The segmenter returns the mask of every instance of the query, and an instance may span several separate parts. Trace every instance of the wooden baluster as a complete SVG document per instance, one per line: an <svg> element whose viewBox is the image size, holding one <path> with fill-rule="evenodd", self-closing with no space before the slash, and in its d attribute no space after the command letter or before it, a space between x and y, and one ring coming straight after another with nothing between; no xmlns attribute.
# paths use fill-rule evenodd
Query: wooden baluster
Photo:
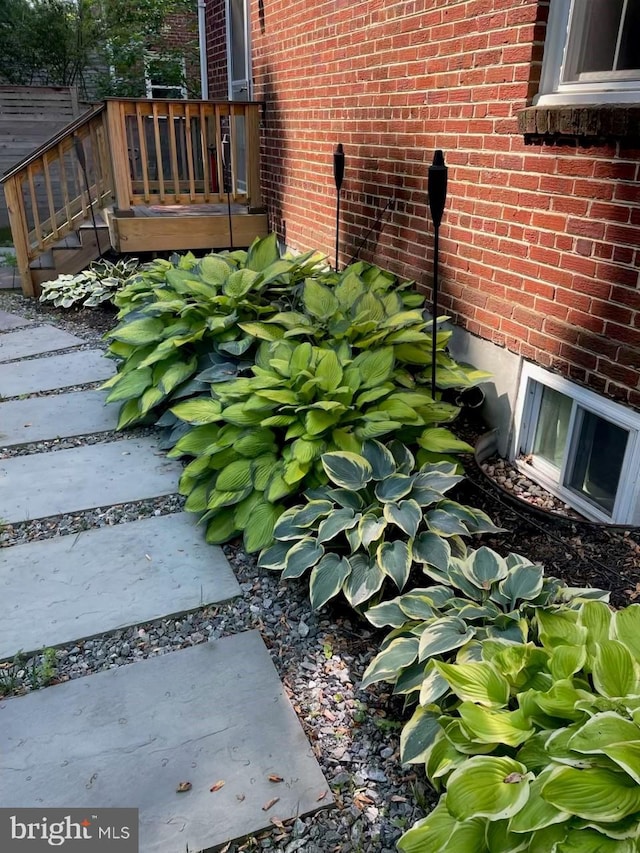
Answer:
<svg viewBox="0 0 640 853"><path fill-rule="evenodd" d="M49 159L48 152L42 158L44 173L48 206L50 218L50 226L53 237L57 240L59 235L56 212L48 162Z"/></svg>
<svg viewBox="0 0 640 853"><path fill-rule="evenodd" d="M95 181L97 201L97 207L101 208L101 201L104 189L104 182L98 150L96 127L93 123L90 123L88 128L91 145L91 162L93 166L93 172L95 176Z"/></svg>
<svg viewBox="0 0 640 853"><path fill-rule="evenodd" d="M154 101L152 108L154 136L156 155L156 164L159 188L160 203L165 203L164 168L162 158L162 150L158 112L158 106Z"/></svg>
<svg viewBox="0 0 640 853"><path fill-rule="evenodd" d="M142 172L143 184L143 195L145 203L149 203L150 199L149 174L148 171L148 154L146 138L146 129L144 125L144 118L140 104L136 103L135 107L137 124L139 137L140 151L140 164Z"/></svg>
<svg viewBox="0 0 640 853"><path fill-rule="evenodd" d="M33 172L33 164L30 164L27 169L31 208L33 214L35 235L38 243L38 247L43 251L43 238L38 207L38 201L35 186Z"/></svg>
<svg viewBox="0 0 640 853"><path fill-rule="evenodd" d="M66 220L65 225L70 226L72 221L72 217L70 205L70 199L68 190L67 177L65 165L65 150L61 142L57 147L58 158L60 165L60 179L62 195L62 200L64 205ZM36 219L36 234L38 230L38 224Z"/></svg>
<svg viewBox="0 0 640 853"><path fill-rule="evenodd" d="M203 166L204 192L204 199L205 203L209 203L211 199L211 186L210 177L211 171L209 162L210 158L208 144L207 115L206 105L202 102L199 107L200 117L201 145Z"/></svg>
<svg viewBox="0 0 640 853"><path fill-rule="evenodd" d="M195 182L192 133L191 128L191 117L189 104L185 104L185 132L186 138L187 160L189 187L189 191L190 201L195 202Z"/></svg>
<svg viewBox="0 0 640 853"><path fill-rule="evenodd" d="M168 131L170 152L171 172L173 180L175 199L176 203L180 204L180 189L178 163L175 124L175 108L173 103L170 103L168 109Z"/></svg>
<svg viewBox="0 0 640 853"><path fill-rule="evenodd" d="M37 296L30 268L30 248L28 238L28 227L20 175L15 175L4 184L4 190L9 216L16 257L16 261L22 284L22 291L25 296Z"/></svg>
<svg viewBox="0 0 640 853"><path fill-rule="evenodd" d="M216 103L214 109L214 120L215 124L214 131L215 136L217 177L218 189L218 204L224 200L224 174L222 158L222 143L221 120L222 113L219 104Z"/></svg>

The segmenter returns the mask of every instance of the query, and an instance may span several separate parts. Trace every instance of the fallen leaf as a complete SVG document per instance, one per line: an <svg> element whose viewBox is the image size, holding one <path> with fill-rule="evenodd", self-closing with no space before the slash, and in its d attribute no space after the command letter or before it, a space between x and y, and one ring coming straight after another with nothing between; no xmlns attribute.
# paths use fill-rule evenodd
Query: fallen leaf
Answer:
<svg viewBox="0 0 640 853"><path fill-rule="evenodd" d="M225 785L225 781L223 780L219 780L210 788L210 792L215 792L221 789Z"/></svg>
<svg viewBox="0 0 640 853"><path fill-rule="evenodd" d="M228 853L229 849L230 851L231 843L233 842L229 841L219 852L220 853Z"/></svg>
<svg viewBox="0 0 640 853"><path fill-rule="evenodd" d="M192 789L192 783L188 781L181 781L177 787L176 792L179 793L187 792Z"/></svg>
<svg viewBox="0 0 640 853"><path fill-rule="evenodd" d="M273 798L263 805L262 809L263 811L267 811L271 808L278 802L280 798L278 797L274 797L276 798Z"/></svg>
<svg viewBox="0 0 640 853"><path fill-rule="evenodd" d="M407 798L402 796L396 795L392 795L390 799L391 799L392 802L400 802L404 803L408 802Z"/></svg>
<svg viewBox="0 0 640 853"><path fill-rule="evenodd" d="M328 791L324 790L317 798L317 802L322 801L327 797Z"/></svg>
<svg viewBox="0 0 640 853"><path fill-rule="evenodd" d="M284 831L285 828L283 823L280 819L271 817L273 818L270 818L270 823L271 823L279 829Z"/></svg>
<svg viewBox="0 0 640 853"><path fill-rule="evenodd" d="M280 783L284 781L282 777L276 774L269 774L268 779L270 782L275 783Z"/></svg>
<svg viewBox="0 0 640 853"><path fill-rule="evenodd" d="M353 800L354 804L361 810L367 805L372 805L374 801L364 793L358 792L354 795Z"/></svg>

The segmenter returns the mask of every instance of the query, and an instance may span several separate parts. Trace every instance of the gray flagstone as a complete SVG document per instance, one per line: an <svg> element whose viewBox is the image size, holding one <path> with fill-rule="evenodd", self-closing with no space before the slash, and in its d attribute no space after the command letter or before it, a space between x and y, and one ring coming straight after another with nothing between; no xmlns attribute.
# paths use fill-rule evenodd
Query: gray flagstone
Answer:
<svg viewBox="0 0 640 853"><path fill-rule="evenodd" d="M86 343L83 339L51 325L43 325L19 330L0 335L0 363L73 347ZM3 368L4 371L11 368Z"/></svg>
<svg viewBox="0 0 640 853"><path fill-rule="evenodd" d="M106 358L101 350L81 350L58 355L46 356L12 364L0 369L0 397L14 397L106 380L115 373L115 361Z"/></svg>
<svg viewBox="0 0 640 853"><path fill-rule="evenodd" d="M0 702L0 802L6 807L137 807L140 811L140 853L180 853L205 850L272 825L271 819L283 820L304 815L331 803L331 794L258 632L251 631L64 683ZM180 781L192 784L188 793L175 793ZM270 773L284 778L279 784L268 781ZM225 784L216 791L209 790L218 780Z"/></svg>
<svg viewBox="0 0 640 853"><path fill-rule="evenodd" d="M4 603L0 623L0 659L11 658L19 651L30 652L87 638L94 635L184 612L209 604L225 601L240 594L239 585L221 549L207 544L194 515L187 513L178 513L84 531L80 533L0 549L0 599Z"/></svg>
<svg viewBox="0 0 640 853"><path fill-rule="evenodd" d="M16 314L0 310L0 332L6 331L27 326L33 324L33 320L22 317Z"/></svg>
<svg viewBox="0 0 640 853"><path fill-rule="evenodd" d="M178 463L168 460L153 438L137 438L15 457L0 460L0 518L8 522L16 522L151 498L175 493L182 468Z"/></svg>
<svg viewBox="0 0 640 853"><path fill-rule="evenodd" d="M117 424L120 404L105 405L106 392L98 390L73 392L45 397L34 397L24 400L14 400L0 404L0 447L16 446L44 440L93 434L115 430Z"/></svg>

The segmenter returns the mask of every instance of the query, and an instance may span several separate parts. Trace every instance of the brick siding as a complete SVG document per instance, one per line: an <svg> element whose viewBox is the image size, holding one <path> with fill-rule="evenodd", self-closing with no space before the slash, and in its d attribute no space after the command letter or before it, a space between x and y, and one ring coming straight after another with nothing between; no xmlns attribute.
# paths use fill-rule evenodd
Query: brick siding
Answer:
<svg viewBox="0 0 640 853"><path fill-rule="evenodd" d="M640 409L639 371L640 361L640 152L616 143L595 146L527 144L518 127L517 113L530 104L539 80L548 4L529 0L377 0L358 4L347 0L251 0L254 97L266 102L263 136L263 182L271 223L293 248L320 248L333 258L335 197L331 154L336 143L343 142L347 160L343 197L342 264L347 262L370 227L374 229L360 256L430 288L432 229L427 213L426 175L435 148L444 149L449 171L448 203L441 230L443 311L471 332ZM396 200L382 227L375 226L376 217L391 196ZM210 44L210 55L219 55L219 28Z"/></svg>
<svg viewBox="0 0 640 853"><path fill-rule="evenodd" d="M206 9L206 31L209 93L209 97L214 100L227 99L228 92L226 32L225 0L207 0Z"/></svg>

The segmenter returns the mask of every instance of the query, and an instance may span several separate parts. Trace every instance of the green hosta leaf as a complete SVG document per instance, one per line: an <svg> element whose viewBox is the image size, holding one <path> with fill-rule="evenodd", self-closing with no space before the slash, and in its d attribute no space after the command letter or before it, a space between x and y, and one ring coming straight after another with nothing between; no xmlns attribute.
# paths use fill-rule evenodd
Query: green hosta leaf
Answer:
<svg viewBox="0 0 640 853"><path fill-rule="evenodd" d="M214 488L210 492L206 507L210 510L217 510L227 506L231 506L237 504L249 495L252 490L250 486L243 491L220 491Z"/></svg>
<svg viewBox="0 0 640 853"><path fill-rule="evenodd" d="M313 278L310 278L305 281L302 292L302 300L307 313L320 320L327 320L333 316L339 309L339 303L336 297L330 289Z"/></svg>
<svg viewBox="0 0 640 853"><path fill-rule="evenodd" d="M340 413L324 411L316 409L312 409L307 412L305 416L305 430L311 436L320 435L333 427L340 419Z"/></svg>
<svg viewBox="0 0 640 853"><path fill-rule="evenodd" d="M145 415L156 405L166 397L166 396L160 388L156 387L149 387L142 395L139 401L138 407L141 415Z"/></svg>
<svg viewBox="0 0 640 853"><path fill-rule="evenodd" d="M613 628L616 638L622 642L629 650L637 662L640 662L640 605L636 604L632 604L624 609L616 612L614 617Z"/></svg>
<svg viewBox="0 0 640 853"><path fill-rule="evenodd" d="M117 426L117 430L120 430L131 424L132 424L141 419L141 416L139 410L139 403L138 399L133 399L127 401L122 407L120 411Z"/></svg>
<svg viewBox="0 0 640 853"><path fill-rule="evenodd" d="M570 749L587 754L594 754L602 752L611 745L632 742L640 740L640 728L634 723L613 712L606 712L595 715L590 719L574 734L569 742Z"/></svg>
<svg viewBox="0 0 640 853"><path fill-rule="evenodd" d="M388 380L392 376L395 358L393 347L382 347L374 350L363 352L353 360L352 367L359 372L362 378L361 388L365 389L377 387Z"/></svg>
<svg viewBox="0 0 640 853"><path fill-rule="evenodd" d="M248 458L255 458L271 452L275 450L275 435L270 429L256 429L243 432L233 446L235 451L242 456Z"/></svg>
<svg viewBox="0 0 640 853"><path fill-rule="evenodd" d="M371 661L364 674L361 689L365 689L375 683L381 681L395 681L400 671L413 663L417 659L419 640L414 637L401 637L394 640Z"/></svg>
<svg viewBox="0 0 640 853"><path fill-rule="evenodd" d="M353 527L358 523L360 516L356 516L352 508L344 508L343 509L333 510L330 515L319 524L317 538L318 543L323 543L331 540L340 533Z"/></svg>
<svg viewBox="0 0 640 853"><path fill-rule="evenodd" d="M539 624L540 638L543 644L551 648L557 645L583 645L587 637L587 629L577 623L577 612L565 609L554 611L540 609L536 610L536 618Z"/></svg>
<svg viewBox="0 0 640 853"><path fill-rule="evenodd" d="M449 684L442 676L436 667L437 660L429 660L424 670L422 683L420 687L419 703L423 706L428 706L435 702L449 690Z"/></svg>
<svg viewBox="0 0 640 853"><path fill-rule="evenodd" d="M459 439L446 428L431 428L423 431L417 441L418 445L423 448L432 452L445 453L473 452L473 447L466 442Z"/></svg>
<svg viewBox="0 0 640 853"><path fill-rule="evenodd" d="M362 449L362 454L366 460L370 463L372 470L372 478L375 480L383 480L396 472L396 464L392 454L382 443L374 440L368 440L364 442Z"/></svg>
<svg viewBox="0 0 640 853"><path fill-rule="evenodd" d="M412 562L410 549L407 543L400 541L396 541L391 543L387 542L382 543L378 548L376 554L377 561L380 568L385 574L392 578L399 590L403 589L407 582L409 577Z"/></svg>
<svg viewBox="0 0 640 853"><path fill-rule="evenodd" d="M177 362L172 364L162 372L159 382L160 389L164 394L168 394L193 374L197 368L197 360L195 357L187 362Z"/></svg>
<svg viewBox="0 0 640 853"><path fill-rule="evenodd" d="M256 238L250 247L247 254L246 261L246 267L250 270L261 272L267 269L272 264L279 260L279 253L277 245L277 235L273 232L263 238Z"/></svg>
<svg viewBox="0 0 640 853"><path fill-rule="evenodd" d="M550 662L550 671L555 680L569 679L584 666L587 658L585 646L574 646L562 645L556 647L553 652Z"/></svg>
<svg viewBox="0 0 640 853"><path fill-rule="evenodd" d="M213 423L222 420L220 401L202 397L195 399L184 401L171 408L171 412L181 420L191 424L197 425Z"/></svg>
<svg viewBox="0 0 640 853"><path fill-rule="evenodd" d="M352 607L356 608L366 603L381 589L385 576L378 566L376 561L361 554L357 554L347 558L351 568L351 572L343 587L343 591Z"/></svg>
<svg viewBox="0 0 640 853"><path fill-rule="evenodd" d="M509 821L504 820L502 821L491 821L486 824L486 842L489 853L518 853L529 849L529 839L525 838L521 835L516 835L508 830Z"/></svg>
<svg viewBox="0 0 640 853"><path fill-rule="evenodd" d="M384 480L377 483L375 489L375 494L378 499L383 502L395 502L408 495L412 491L414 477L403 474L392 474Z"/></svg>
<svg viewBox="0 0 640 853"><path fill-rule="evenodd" d="M419 659L422 661L430 657L450 651L463 645L474 637L476 632L475 628L467 626L461 619L455 617L442 617L427 625L421 635L419 649Z"/></svg>
<svg viewBox="0 0 640 853"><path fill-rule="evenodd" d="M325 453L322 457L322 465L328 477L338 486L356 491L363 488L372 479L372 468L369 462L361 456L347 451L338 451L330 453Z"/></svg>
<svg viewBox="0 0 640 853"><path fill-rule="evenodd" d="M217 545L224 543L237 536L239 532L235 525L233 509L223 509L218 511L214 517L208 522L205 537L206 541L210 544Z"/></svg>
<svg viewBox="0 0 640 853"><path fill-rule="evenodd" d="M606 828L602 833L592 829L580 827L569 831L564 839L559 843L555 849L559 853L637 853L637 841L630 839L620 840L605 836Z"/></svg>
<svg viewBox="0 0 640 853"><path fill-rule="evenodd" d="M640 809L640 788L635 781L625 774L602 768L579 769L572 767L564 766L556 769L542 788L541 792L544 799L559 809L582 818L607 823L618 821Z"/></svg>
<svg viewBox="0 0 640 853"><path fill-rule="evenodd" d="M594 686L599 693L610 698L623 697L629 694L637 694L639 689L638 672L638 667L626 646L615 640L605 640L596 645L596 653L592 663L592 674Z"/></svg>
<svg viewBox="0 0 640 853"><path fill-rule="evenodd" d="M343 372L335 352L332 350L327 350L322 353L315 373L316 377L320 382L320 388L327 392L333 391L341 385Z"/></svg>
<svg viewBox="0 0 640 853"><path fill-rule="evenodd" d="M279 327L262 322L246 322L238 324L239 328L249 335L260 340L273 341L279 340L283 337L284 333Z"/></svg>
<svg viewBox="0 0 640 853"><path fill-rule="evenodd" d="M214 255L210 255L202 258L199 265L201 278L208 284L215 285L222 285L230 275L232 270L228 263L219 257Z"/></svg>
<svg viewBox="0 0 640 853"><path fill-rule="evenodd" d="M518 746L527 740L534 734L534 730L521 710L512 711L494 710L477 705L472 702L463 701L457 709L463 726L475 742L490 744L504 744L514 747Z"/></svg>
<svg viewBox="0 0 640 853"><path fill-rule="evenodd" d="M435 666L439 673L446 679L454 693L462 700L476 703L489 708L496 709L506 706L509 699L510 685L506 678L490 663L448 664L435 660Z"/></svg>
<svg viewBox="0 0 640 853"><path fill-rule="evenodd" d="M399 604L401 598L396 598L390 601L381 603L367 609L365 615L369 622L376 627L381 628L386 626L399 627L405 624L407 620L407 616Z"/></svg>
<svg viewBox="0 0 640 853"><path fill-rule="evenodd" d="M312 537L307 536L293 545L289 550L285 562L285 567L281 577L285 579L299 578L309 568L317 563L324 554L325 550L323 546L318 544Z"/></svg>
<svg viewBox="0 0 640 853"><path fill-rule="evenodd" d="M447 572L451 556L451 549L449 543L433 533L427 532L423 532L414 540L413 547L413 558L417 561L431 565L438 569L443 573Z"/></svg>
<svg viewBox="0 0 640 853"><path fill-rule="evenodd" d="M486 817L492 820L500 820L510 818L523 808L529 796L529 788L531 776L524 765L508 757L474 756L453 772L448 781L447 790L447 809L457 820L464 820L474 817Z"/></svg>
<svg viewBox="0 0 640 853"><path fill-rule="evenodd" d="M266 548L272 543L274 526L282 511L281 507L265 502L256 505L253 511L250 524L244 531L243 542L245 550L250 553Z"/></svg>
<svg viewBox="0 0 640 853"><path fill-rule="evenodd" d="M506 578L508 573L506 563L502 557L490 549L483 546L471 554L469 558L461 563L461 571L469 581L480 589L489 590L493 584Z"/></svg>
<svg viewBox="0 0 640 853"><path fill-rule="evenodd" d="M384 508L384 516L386 520L393 523L406 533L412 540L415 536L422 518L422 512L420 506L413 500L402 500L397 503L385 503Z"/></svg>
<svg viewBox="0 0 640 853"><path fill-rule="evenodd" d="M318 610L340 591L351 570L351 566L345 558L341 558L334 554L325 554L317 565L313 568L310 579L310 597L312 608Z"/></svg>
<svg viewBox="0 0 640 853"><path fill-rule="evenodd" d="M604 602L598 601L586 601L579 610L577 623L587 629L587 638L586 643L588 652L590 657L596 656L596 645L610 639L613 620L613 615L611 610Z"/></svg>
<svg viewBox="0 0 640 853"><path fill-rule="evenodd" d="M445 804L445 799L441 798L437 806L428 816L417 823L401 837L397 844L400 853L454 853L448 843L459 824L450 814ZM459 847L460 853L484 853L481 847L475 846L463 849Z"/></svg>
<svg viewBox="0 0 640 853"><path fill-rule="evenodd" d="M590 694L576 689L570 680L555 681L553 686L545 692L533 691L532 699L540 710L547 715L573 721L583 719L583 713L576 709L576 703L582 699L592 698Z"/></svg>
<svg viewBox="0 0 640 853"><path fill-rule="evenodd" d="M253 484L252 462L248 459L242 459L233 462L226 466L219 474L216 483L216 489L222 491L230 492L243 490Z"/></svg>
<svg viewBox="0 0 640 853"><path fill-rule="evenodd" d="M629 742L610 745L603 749L603 753L617 764L640 785L640 740Z"/></svg>
<svg viewBox="0 0 640 853"><path fill-rule="evenodd" d="M185 511L192 512L198 513L203 512L207 509L209 490L209 484L203 483L191 489L185 502ZM180 484L180 491L184 494L187 490L181 477Z"/></svg>
<svg viewBox="0 0 640 853"><path fill-rule="evenodd" d="M239 530L245 530L250 524L253 512L257 505L264 500L263 495L259 490L255 490L249 494L250 495L234 506L234 518L236 526Z"/></svg>
<svg viewBox="0 0 640 853"><path fill-rule="evenodd" d="M291 446L292 452L295 459L302 463L309 463L320 457L322 453L326 450L326 442L319 440L309 440L300 438L293 442Z"/></svg>
<svg viewBox="0 0 640 853"><path fill-rule="evenodd" d="M284 466L282 462L278 460L274 453L267 453L252 459L252 470L254 486L259 491L265 491L270 483L279 475L283 472ZM268 502L273 503L276 499L269 497ZM236 427L229 427L235 430ZM285 495L290 492L284 492Z"/></svg>
<svg viewBox="0 0 640 853"><path fill-rule="evenodd" d="M140 397L150 384L152 380L152 372L150 368L139 368L123 374L121 372L116 378L116 383L106 398L107 403L123 400L127 400L136 399Z"/></svg>
<svg viewBox="0 0 640 853"><path fill-rule="evenodd" d="M534 779L530 786L530 794L525 806L510 819L509 828L511 832L520 833L531 833L556 823L564 822L570 817L568 813L558 809L546 801L541 795L542 788L549 778L554 767L548 767ZM549 762L547 757L545 765Z"/></svg>
<svg viewBox="0 0 640 853"><path fill-rule="evenodd" d="M255 271L248 269L241 269L231 273L222 288L223 293L234 300L240 299L251 291L258 277Z"/></svg>
<svg viewBox="0 0 640 853"><path fill-rule="evenodd" d="M438 720L440 714L439 710L433 710L418 706L409 721L402 729L400 744L400 756L402 764L423 763L426 759L426 754L435 742L436 737L441 730Z"/></svg>
<svg viewBox="0 0 640 853"><path fill-rule="evenodd" d="M123 343L135 345L136 347L159 342L163 337L165 326L162 320L155 318L143 318L140 319L122 323L112 331L108 333L107 337Z"/></svg>
<svg viewBox="0 0 640 853"><path fill-rule="evenodd" d="M454 515L443 510L437 509L428 512L425 517L427 525L432 532L440 536L449 537L459 535L467 536L469 532L466 526Z"/></svg>

